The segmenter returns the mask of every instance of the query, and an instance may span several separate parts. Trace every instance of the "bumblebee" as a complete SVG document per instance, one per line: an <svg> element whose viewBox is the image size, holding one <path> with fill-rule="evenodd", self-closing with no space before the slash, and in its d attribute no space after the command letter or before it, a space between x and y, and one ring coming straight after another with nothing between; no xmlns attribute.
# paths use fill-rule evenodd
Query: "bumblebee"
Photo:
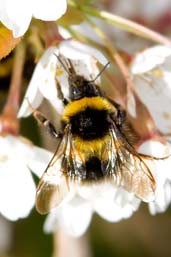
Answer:
<svg viewBox="0 0 171 257"><path fill-rule="evenodd" d="M58 133L50 121L48 121L40 112L35 111L35 117L40 120L59 141L56 152L47 167L37 187L36 202L36 207L39 212L43 214L48 212L53 208L59 205L67 195L71 188L78 185L91 185L93 183L101 183L105 181L110 181L116 187L124 187L128 192L132 192L138 197L144 201L150 201L154 195L155 189L155 180L151 172L143 159L143 155L137 153L133 146L131 145L123 131L123 124L125 120L125 113L117 103L108 99L96 83L94 79L90 81L76 73L74 66L71 60L67 59L63 56L58 56L61 65L68 74L69 94L69 100L64 97L57 78L56 83L58 91L58 96L64 104L64 108L61 119L62 132Z"/></svg>

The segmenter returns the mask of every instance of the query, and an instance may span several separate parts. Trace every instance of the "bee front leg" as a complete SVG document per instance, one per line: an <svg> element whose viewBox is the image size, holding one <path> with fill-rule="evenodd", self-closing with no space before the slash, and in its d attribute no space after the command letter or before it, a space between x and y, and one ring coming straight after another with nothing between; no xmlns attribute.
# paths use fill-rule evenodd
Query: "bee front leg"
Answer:
<svg viewBox="0 0 171 257"><path fill-rule="evenodd" d="M56 138L60 138L64 135L60 132L57 132L54 126L41 112L37 110L34 110L33 113L33 115L37 121L45 127L49 133L51 135Z"/></svg>
<svg viewBox="0 0 171 257"><path fill-rule="evenodd" d="M55 78L57 91L58 93L58 98L62 101L64 106L66 106L68 104L68 100L64 97L60 84L57 79L55 76Z"/></svg>
<svg viewBox="0 0 171 257"><path fill-rule="evenodd" d="M43 113L34 108L30 103L27 97L26 99L28 102L29 107L32 109L33 115L36 120L46 128L50 135L51 135L56 138L60 138L64 135L60 132L57 132L53 124L45 117Z"/></svg>

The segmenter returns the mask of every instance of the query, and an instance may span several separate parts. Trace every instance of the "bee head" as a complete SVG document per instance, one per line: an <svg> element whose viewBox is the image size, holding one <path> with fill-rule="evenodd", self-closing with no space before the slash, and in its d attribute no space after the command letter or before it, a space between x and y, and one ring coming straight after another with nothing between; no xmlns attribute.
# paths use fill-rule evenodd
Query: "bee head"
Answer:
<svg viewBox="0 0 171 257"><path fill-rule="evenodd" d="M102 96L101 90L98 87L95 83L96 80L101 74L108 65L109 63L106 64L103 68L97 75L94 79L89 81L83 77L85 76L77 75L74 67L70 59L68 59L64 58L65 61L62 60L63 56L61 55L56 55L55 53L55 55L62 66L67 73L68 74L69 90L69 96L71 100L76 100L80 99L84 97L89 97Z"/></svg>
<svg viewBox="0 0 171 257"><path fill-rule="evenodd" d="M74 75L71 76L70 74L69 78L70 94L70 99L72 100L76 100L80 99L84 97L88 97L101 96L101 92L99 88L96 86L94 82L86 80L83 76L78 75L74 74Z"/></svg>

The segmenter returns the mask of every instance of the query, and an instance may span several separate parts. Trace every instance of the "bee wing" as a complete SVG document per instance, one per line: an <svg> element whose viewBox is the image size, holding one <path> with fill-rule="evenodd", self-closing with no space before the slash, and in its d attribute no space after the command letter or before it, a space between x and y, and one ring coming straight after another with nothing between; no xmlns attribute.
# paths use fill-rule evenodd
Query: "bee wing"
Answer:
<svg viewBox="0 0 171 257"><path fill-rule="evenodd" d="M72 135L68 129L66 129L65 133L53 157L39 182L37 189L36 198L36 208L39 213L43 214L47 213L52 209L58 206L67 196L71 189L72 184L78 182L78 176L74 175L80 172L80 167L82 167L82 163L81 159L77 155L76 151L73 145ZM72 179L73 174L76 179L77 180Z"/></svg>
<svg viewBox="0 0 171 257"><path fill-rule="evenodd" d="M104 167L106 175L113 178L115 186L121 186L127 190L127 191L135 193L136 196L140 198L144 201L148 202L154 199L155 185L155 180L150 170L146 164L143 159L136 151L128 142L117 126L113 123L112 128L110 131L110 139L108 144L105 148L103 154L104 155L103 159L108 159L104 163Z"/></svg>

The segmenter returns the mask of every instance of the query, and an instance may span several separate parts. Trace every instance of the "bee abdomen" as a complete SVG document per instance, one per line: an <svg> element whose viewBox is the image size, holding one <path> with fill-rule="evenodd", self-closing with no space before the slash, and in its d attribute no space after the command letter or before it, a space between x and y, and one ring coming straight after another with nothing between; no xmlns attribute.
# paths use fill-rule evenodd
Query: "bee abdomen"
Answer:
<svg viewBox="0 0 171 257"><path fill-rule="evenodd" d="M99 158L94 156L91 157L87 160L85 164L86 174L86 180L88 181L92 181L92 180L96 181L104 177L103 170L102 172L101 162Z"/></svg>

